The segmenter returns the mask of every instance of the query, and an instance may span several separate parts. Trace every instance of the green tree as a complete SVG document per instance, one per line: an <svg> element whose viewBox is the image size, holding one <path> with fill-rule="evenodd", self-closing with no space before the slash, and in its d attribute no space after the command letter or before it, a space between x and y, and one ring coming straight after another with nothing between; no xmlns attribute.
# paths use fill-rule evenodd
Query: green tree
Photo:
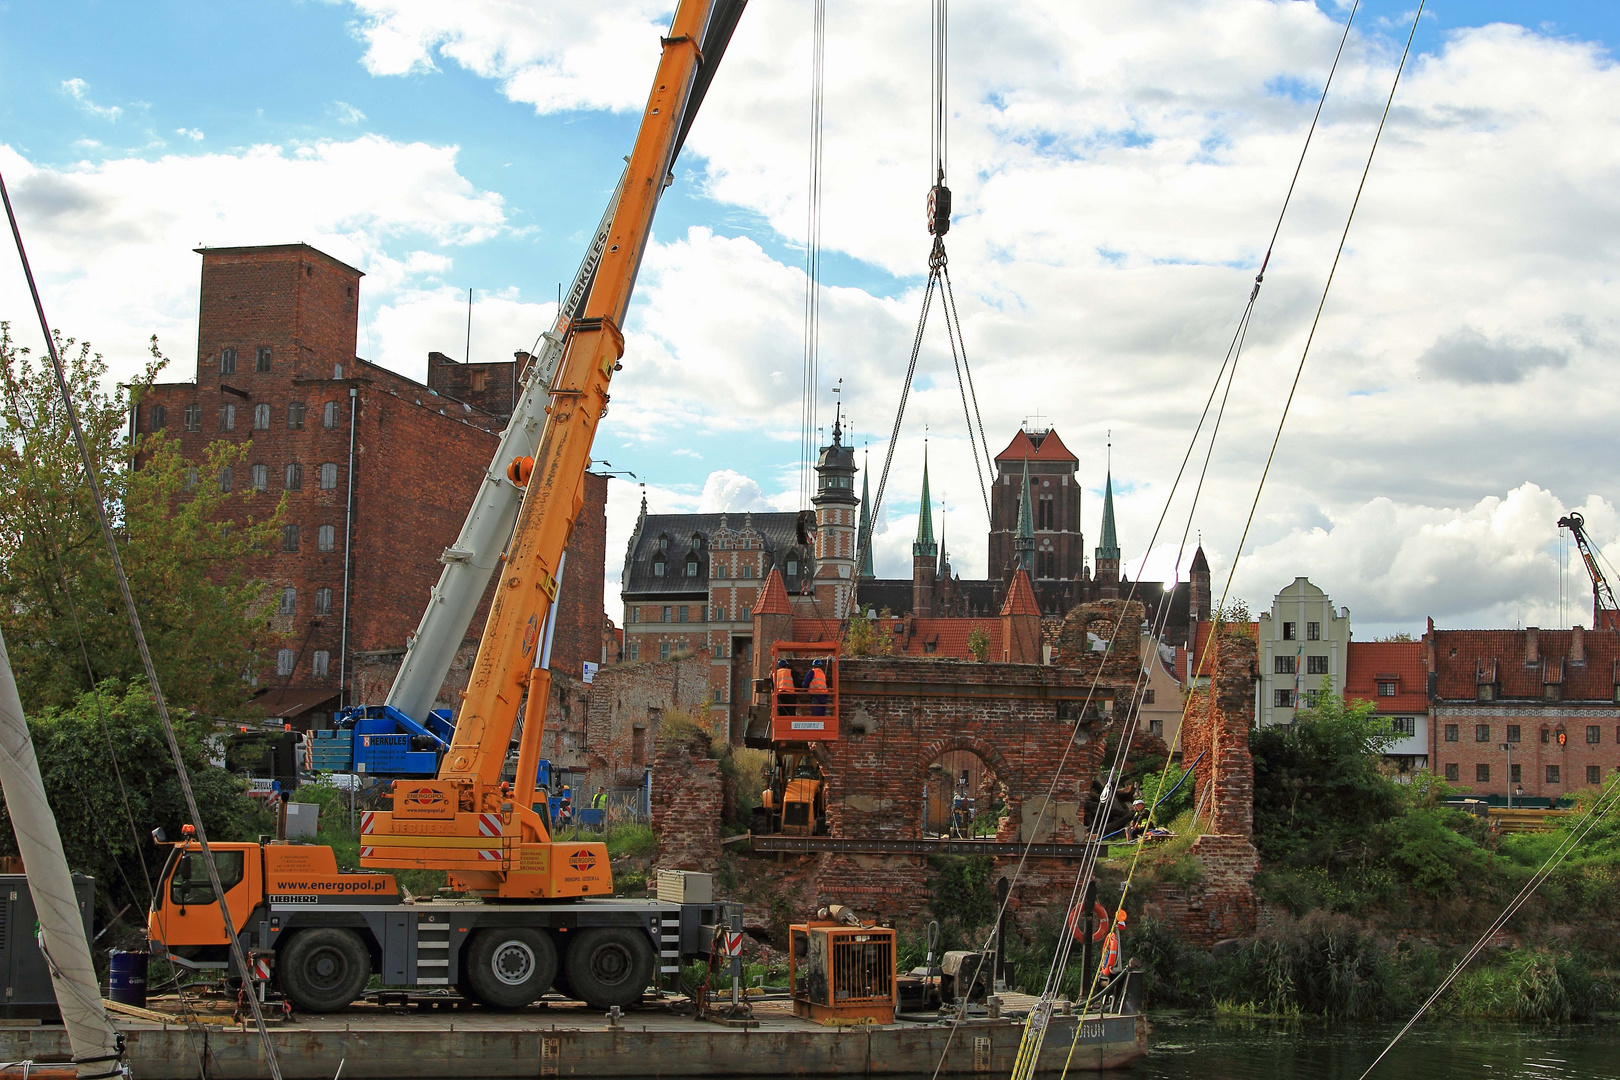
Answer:
<svg viewBox="0 0 1620 1080"><path fill-rule="evenodd" d="M967 642L968 649L976 662L985 662L988 656L991 644L991 639L985 627L981 624L976 624L970 632Z"/></svg>
<svg viewBox="0 0 1620 1080"><path fill-rule="evenodd" d="M161 826L170 838L179 838L181 825L189 821L181 788L148 685L138 680L126 686L107 679L96 692L83 694L68 708L48 707L27 717L45 789L55 814L70 867L95 876L103 913L113 913L133 902L137 913L150 902L145 876L157 879L166 850L152 843L149 831ZM197 717L178 717L174 723L209 839L219 841L249 839L268 827L268 817L242 796L240 783L222 768L210 763L206 749L213 725ZM0 820L0 851L15 855L17 848L9 815ZM116 747L116 772L110 747Z"/></svg>
<svg viewBox="0 0 1620 1080"><path fill-rule="evenodd" d="M106 389L107 364L87 346L68 339L58 341L67 377L164 691L172 706L227 717L241 715L253 688L243 678L275 639L265 628L267 586L248 572L251 556L275 537L281 508L262 520L236 513L236 505L253 494L241 464L250 444L214 443L199 461L188 461L162 433L141 438L136 469L124 431L130 411L165 363L153 340L151 359L133 386ZM0 617L25 708L68 707L92 687L83 656L87 652L96 679L115 678L126 684L144 673L48 357L36 357L11 342L8 324L0 323ZM226 468L242 473L225 493L221 480Z"/></svg>
<svg viewBox="0 0 1620 1080"><path fill-rule="evenodd" d="M1366 859L1377 828L1398 814L1403 807L1399 786L1380 772L1380 755L1393 739L1386 722L1376 717L1373 703L1357 701L1348 705L1324 688L1317 706L1300 712L1292 725L1255 728L1251 734L1255 801L1254 828L1256 845L1266 860L1298 866L1332 867Z"/></svg>

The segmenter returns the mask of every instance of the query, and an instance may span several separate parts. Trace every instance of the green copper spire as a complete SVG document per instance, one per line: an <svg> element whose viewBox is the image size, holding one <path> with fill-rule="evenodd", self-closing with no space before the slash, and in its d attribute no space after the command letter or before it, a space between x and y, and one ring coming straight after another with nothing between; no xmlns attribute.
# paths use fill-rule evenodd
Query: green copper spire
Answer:
<svg viewBox="0 0 1620 1080"><path fill-rule="evenodd" d="M931 559L937 556L937 545L934 538L927 458L926 442L925 450L919 520L917 535L913 547L914 558L926 556Z"/></svg>
<svg viewBox="0 0 1620 1080"><path fill-rule="evenodd" d="M859 566L857 575L858 579L875 579L873 559L870 546L871 540L871 522L869 510L870 501L868 484L865 467L863 469L863 483L859 524L859 531L857 537L857 550L861 552Z"/></svg>
<svg viewBox="0 0 1620 1080"><path fill-rule="evenodd" d="M1019 502L1017 532L1014 542L1014 555L1015 567L1034 574L1034 556L1035 542L1031 503L1031 486L1028 457L1024 459Z"/></svg>
<svg viewBox="0 0 1620 1080"><path fill-rule="evenodd" d="M1102 528L1100 543L1096 550L1096 559L1112 559L1117 561L1120 557L1120 550L1117 540L1110 470L1106 481Z"/></svg>

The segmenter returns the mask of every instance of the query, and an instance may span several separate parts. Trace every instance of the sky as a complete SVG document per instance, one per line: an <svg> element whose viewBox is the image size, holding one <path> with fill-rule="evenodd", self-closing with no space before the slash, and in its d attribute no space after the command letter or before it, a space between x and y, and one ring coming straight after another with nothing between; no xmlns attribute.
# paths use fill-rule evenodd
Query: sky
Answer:
<svg viewBox="0 0 1620 1080"><path fill-rule="evenodd" d="M1362 4L1270 260L1202 486L1208 432L1175 482L1275 223L1349 8L1336 0L1164 0L1150 5L959 0L951 4L948 179L956 198L949 261L987 440L996 453L1022 424L1054 427L1079 458L1087 542L1094 545L1110 460L1127 572L1160 580L1182 571L1201 538L1216 586L1256 608L1300 575L1349 608L1357 637L1448 627L1590 624L1590 586L1556 519L1578 509L1608 557L1620 563L1615 379L1620 221L1620 7L1597 2L1430 2L1426 9L1269 471L1265 464L1415 9L1378 0ZM462 355L472 288L471 358L504 359L546 330L633 141L672 6L662 0L520 5L504 0L239 3L0 2L0 156L53 324L107 355L115 378L136 372L155 333L180 379L194 373L199 247L306 241L364 270L359 355L421 379L429 350ZM618 619L617 574L643 492L652 511L797 509L810 120L810 0L756 0L745 13L662 201L627 322L626 354L594 455L620 471L609 502L608 611ZM827 0L818 414L825 425L839 396L877 487L928 273L929 2ZM937 521L961 575L986 575L985 511L939 308L928 323L873 547L880 576L908 576L926 435ZM39 340L16 260L0 258L0 313L23 345Z"/></svg>

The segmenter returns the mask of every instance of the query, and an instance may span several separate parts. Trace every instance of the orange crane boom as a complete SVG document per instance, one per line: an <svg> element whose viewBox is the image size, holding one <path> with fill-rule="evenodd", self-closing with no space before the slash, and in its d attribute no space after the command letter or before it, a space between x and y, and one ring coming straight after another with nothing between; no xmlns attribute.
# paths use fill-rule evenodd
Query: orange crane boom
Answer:
<svg viewBox="0 0 1620 1080"><path fill-rule="evenodd" d="M1593 629L1601 629L1607 626L1620 632L1620 605L1617 605L1614 591L1599 566L1584 529L1584 518L1580 513L1572 513L1558 520L1557 525L1571 531L1592 582L1593 590Z"/></svg>
<svg viewBox="0 0 1620 1080"><path fill-rule="evenodd" d="M415 867L449 870L453 886L481 894L517 898L611 895L604 844L552 844L533 789L551 680L537 660L546 621L557 596L559 567L583 498L583 483L597 426L609 407L609 387L625 348L621 329L660 195L673 179L673 163L746 0L681 0L667 36L597 274L582 314L566 327L564 349L536 457L514 461L507 475L526 489L452 739L435 781L396 781L392 811L370 814L363 825L361 865L380 868ZM528 703L522 730L515 792L500 777L526 694Z"/></svg>

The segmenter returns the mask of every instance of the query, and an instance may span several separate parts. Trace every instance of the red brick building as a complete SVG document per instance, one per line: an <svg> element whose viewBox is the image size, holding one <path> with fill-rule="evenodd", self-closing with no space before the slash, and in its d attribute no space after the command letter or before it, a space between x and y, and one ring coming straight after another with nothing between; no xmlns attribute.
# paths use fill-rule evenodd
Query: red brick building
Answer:
<svg viewBox="0 0 1620 1080"><path fill-rule="evenodd" d="M1432 687L1433 760L1435 772L1475 794L1556 798L1599 783L1620 767L1620 642L1612 632L1589 632L1578 626L1568 630L1435 630L1432 624L1424 639Z"/></svg>
<svg viewBox="0 0 1620 1080"><path fill-rule="evenodd" d="M1391 642L1362 642L1350 641L1346 650L1345 701L1368 701L1375 705L1377 716L1387 721L1396 740L1385 750L1384 758L1403 774L1428 767L1430 759L1429 707L1424 643L1417 641Z"/></svg>
<svg viewBox="0 0 1620 1080"><path fill-rule="evenodd" d="M202 261L196 372L191 382L157 384L141 399L131 419L132 433L166 432L193 461L215 440L252 444L244 463L198 482L254 493L241 512L264 518L284 496L288 505L280 543L249 568L274 588L258 702L268 715L304 726L326 722L332 709L386 693L386 677L373 677L361 694L353 676L358 662L397 661L440 573L439 555L455 539L507 420L522 353L513 361L465 365L433 353L427 385L355 357L361 272L303 243L255 247L199 249ZM573 542L552 654L552 668L578 678L584 661L600 657L606 478L591 476ZM483 607L468 631L473 643L482 632ZM452 703L450 684L440 703Z"/></svg>

